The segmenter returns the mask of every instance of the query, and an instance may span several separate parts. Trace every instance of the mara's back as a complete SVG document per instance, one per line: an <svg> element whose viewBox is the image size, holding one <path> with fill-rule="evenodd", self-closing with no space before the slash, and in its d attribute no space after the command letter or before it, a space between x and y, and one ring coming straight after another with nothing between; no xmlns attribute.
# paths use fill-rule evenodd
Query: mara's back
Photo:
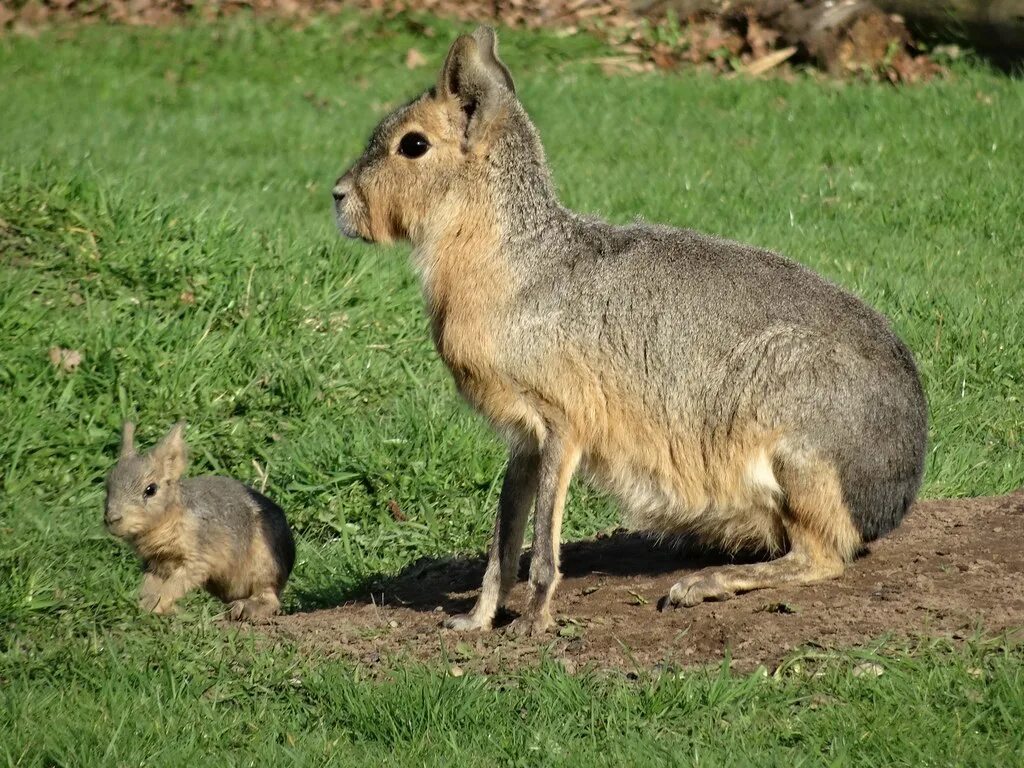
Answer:
<svg viewBox="0 0 1024 768"><path fill-rule="evenodd" d="M763 455L771 466L781 450L815 453L835 464L846 501L865 541L890 531L907 511L921 480L926 432L926 404L912 356L885 317L848 292L782 255L685 229L638 224L621 228L566 213L558 240L536 242L522 255L531 276L511 310L511 324L521 326L504 348L511 368L550 398L592 413L596 446L584 457L597 467L595 475L618 492L628 506L653 508L637 510L643 524L667 532L692 528L691 514L675 514L672 504L699 509L728 502L729 475L743 476ZM647 485L634 476L645 472L676 497L634 491ZM750 542L730 530L722 537L742 546ZM647 444L644 450L623 450L629 442ZM572 369L559 376L549 375L559 365Z"/></svg>
<svg viewBox="0 0 1024 768"><path fill-rule="evenodd" d="M183 503L198 523L197 532L200 547L226 566L220 580L240 581L243 590L248 587L254 568L259 579L270 579L282 587L290 574L295 560L294 539L283 511L275 502L252 488L232 478L216 476L199 476L181 481Z"/></svg>
<svg viewBox="0 0 1024 768"><path fill-rule="evenodd" d="M829 340L877 363L905 346L892 331L888 320L856 297L790 259L773 252L689 230L640 224L622 228L565 214L571 221L558 242L539 241L518 256L529 264L521 299L514 305L529 323L555 325L568 338L588 340L628 367L644 362L635 353L648 349L646 376L666 377L675 387L680 366L716 362L747 340L785 329L793 333ZM651 370L650 352L658 353L659 365Z"/></svg>

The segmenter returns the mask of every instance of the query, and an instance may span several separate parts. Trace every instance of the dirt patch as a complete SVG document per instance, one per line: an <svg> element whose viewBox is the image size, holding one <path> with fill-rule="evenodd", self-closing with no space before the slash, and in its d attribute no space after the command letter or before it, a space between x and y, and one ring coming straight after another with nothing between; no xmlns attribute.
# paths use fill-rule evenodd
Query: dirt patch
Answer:
<svg viewBox="0 0 1024 768"><path fill-rule="evenodd" d="M720 557L685 554L626 531L563 545L564 578L555 599L559 626L545 639L515 639L503 632L461 634L440 628L444 615L471 607L483 573L482 558L418 562L393 579L375 586L371 594L337 607L280 617L262 630L290 638L306 650L384 668L406 659L458 664L460 668L493 673L536 662L543 655L561 660L571 670L590 664L603 668L642 669L665 663L688 666L718 661L728 652L740 670L773 663L804 645L832 649L861 645L880 636L965 638L978 631L992 633L1024 628L1024 589L1020 582L1024 566L1024 489L1008 496L919 502L899 531L872 546L838 581L818 585L758 591L723 602L659 613L656 605L673 583L689 570L724 561ZM521 605L526 587L521 582L513 594L512 605Z"/></svg>

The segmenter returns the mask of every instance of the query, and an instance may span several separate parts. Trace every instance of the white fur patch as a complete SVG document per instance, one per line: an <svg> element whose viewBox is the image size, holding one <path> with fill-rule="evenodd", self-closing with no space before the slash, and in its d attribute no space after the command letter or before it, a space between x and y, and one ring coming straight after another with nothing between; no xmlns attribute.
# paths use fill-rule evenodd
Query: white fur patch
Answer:
<svg viewBox="0 0 1024 768"><path fill-rule="evenodd" d="M763 453L748 463L745 469L744 480L754 500L762 499L769 500L782 494L782 489L778 483L768 457Z"/></svg>

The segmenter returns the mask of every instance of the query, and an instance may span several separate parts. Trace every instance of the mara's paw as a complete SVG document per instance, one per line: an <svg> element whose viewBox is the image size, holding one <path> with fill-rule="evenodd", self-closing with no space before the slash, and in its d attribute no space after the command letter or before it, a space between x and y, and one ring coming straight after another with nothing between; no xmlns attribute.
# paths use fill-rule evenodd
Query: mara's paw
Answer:
<svg viewBox="0 0 1024 768"><path fill-rule="evenodd" d="M555 623L550 614L545 614L533 616L529 614L525 614L519 617L510 623L506 629L506 632L513 637L538 637L545 634L554 627Z"/></svg>
<svg viewBox="0 0 1024 768"><path fill-rule="evenodd" d="M231 620L235 621L258 622L267 620L278 612L279 604L275 602L252 598L233 601L230 605L228 615Z"/></svg>
<svg viewBox="0 0 1024 768"><path fill-rule="evenodd" d="M142 611L151 613L155 612L159 604L159 595L151 594L144 594L139 596L138 601L138 606Z"/></svg>
<svg viewBox="0 0 1024 768"><path fill-rule="evenodd" d="M464 632L477 630L482 631L487 631L491 629L491 622L478 619L471 613L447 617L444 621L444 627L452 630Z"/></svg>
<svg viewBox="0 0 1024 768"><path fill-rule="evenodd" d="M176 613L176 607L174 603L162 598L157 594L144 594L139 597L138 602L138 606L142 611L159 615L172 615Z"/></svg>
<svg viewBox="0 0 1024 768"><path fill-rule="evenodd" d="M706 601L722 601L730 599L736 594L729 586L721 573L714 569L700 571L674 584L668 594L659 604L660 609L683 607L690 607Z"/></svg>
<svg viewBox="0 0 1024 768"><path fill-rule="evenodd" d="M236 600L229 605L228 618L233 621L242 621L246 613L246 600Z"/></svg>

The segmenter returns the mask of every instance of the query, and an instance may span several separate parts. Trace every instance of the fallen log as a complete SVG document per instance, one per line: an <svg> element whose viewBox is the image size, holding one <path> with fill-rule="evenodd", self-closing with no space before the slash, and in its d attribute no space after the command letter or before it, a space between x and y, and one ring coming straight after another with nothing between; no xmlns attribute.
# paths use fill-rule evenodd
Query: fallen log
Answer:
<svg viewBox="0 0 1024 768"><path fill-rule="evenodd" d="M663 18L671 12L680 20L711 15L727 15L746 10L756 13L760 18L777 20L779 30L789 43L799 45L813 55L836 47L836 38L842 36L842 29L855 27L859 21L878 16L867 24L875 33L861 31L861 35L877 33L889 26L880 17L898 15L900 19L890 19L892 27L906 27L915 37L945 42L960 41L1002 62L1024 61L1024 0L833 0L633 0L632 7L635 13L650 18ZM911 36L904 32L907 41Z"/></svg>
<svg viewBox="0 0 1024 768"><path fill-rule="evenodd" d="M682 22L715 18L747 35L749 28L770 29L777 39L773 47L796 47L798 52L797 58L811 61L836 76L868 72L882 75L896 81L911 81L934 74L939 68L915 48L912 37L900 18L881 10L871 0L635 0L633 8L635 12L656 21L673 14Z"/></svg>
<svg viewBox="0 0 1024 768"><path fill-rule="evenodd" d="M964 42L988 56L1004 64L1024 61L1024 0L876 0L878 6L886 12L899 14L905 19L910 30L921 39Z"/></svg>

